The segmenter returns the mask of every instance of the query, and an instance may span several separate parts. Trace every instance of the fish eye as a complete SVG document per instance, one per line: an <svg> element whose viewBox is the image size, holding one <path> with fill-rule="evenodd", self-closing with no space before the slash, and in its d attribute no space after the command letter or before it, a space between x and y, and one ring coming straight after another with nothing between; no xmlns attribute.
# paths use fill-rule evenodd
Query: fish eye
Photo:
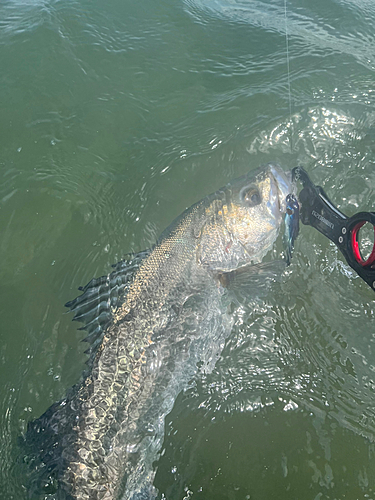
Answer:
<svg viewBox="0 0 375 500"><path fill-rule="evenodd" d="M247 207L253 207L260 204L262 200L259 190L254 186L247 187L249 186L246 187L242 189L240 194L241 200Z"/></svg>

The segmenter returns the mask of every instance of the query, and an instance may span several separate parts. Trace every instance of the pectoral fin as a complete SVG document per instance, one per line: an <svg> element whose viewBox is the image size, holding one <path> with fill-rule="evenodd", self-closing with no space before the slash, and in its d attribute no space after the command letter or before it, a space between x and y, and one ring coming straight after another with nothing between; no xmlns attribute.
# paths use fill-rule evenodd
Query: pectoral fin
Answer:
<svg viewBox="0 0 375 500"><path fill-rule="evenodd" d="M225 288L234 292L237 297L250 298L262 295L267 292L269 286L279 278L285 269L286 265L285 261L280 260L276 260L271 262L266 262L258 264L253 264L244 266L229 272L222 272L218 273L217 277L221 285Z"/></svg>

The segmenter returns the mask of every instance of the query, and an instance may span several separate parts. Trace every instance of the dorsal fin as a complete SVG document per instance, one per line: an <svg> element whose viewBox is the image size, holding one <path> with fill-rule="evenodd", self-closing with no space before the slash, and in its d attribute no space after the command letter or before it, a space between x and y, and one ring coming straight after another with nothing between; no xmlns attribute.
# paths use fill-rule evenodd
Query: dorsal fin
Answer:
<svg viewBox="0 0 375 500"><path fill-rule="evenodd" d="M114 311L123 302L130 284L141 263L151 252L151 250L146 250L135 254L130 254L127 258L112 266L115 269L110 274L97 278L93 278L86 286L78 288L83 292L81 295L65 304L74 314L73 320L85 324L79 329L87 331L87 336L82 340L91 344L85 353L89 354L91 359L102 339L104 332L111 320Z"/></svg>
<svg viewBox="0 0 375 500"><path fill-rule="evenodd" d="M28 478L28 493L34 498L44 498L49 497L63 500L74 499L70 494L70 486L64 482L59 482L69 465L66 458L66 450L73 449L76 437L75 428L79 412L75 396L82 385L79 383L71 388L63 400L54 404L40 417L28 423L27 432L20 442L22 446L22 464L27 463L29 467ZM82 329L88 331L85 339L90 345L86 352L89 356L86 364L91 365L106 329L110 323L113 311L124 301L128 289L142 261L150 254L152 250L147 250L136 254L131 254L124 260L112 266L114 270L108 275L92 279L85 287L80 287L81 295L65 304L75 315L73 319L83 323Z"/></svg>

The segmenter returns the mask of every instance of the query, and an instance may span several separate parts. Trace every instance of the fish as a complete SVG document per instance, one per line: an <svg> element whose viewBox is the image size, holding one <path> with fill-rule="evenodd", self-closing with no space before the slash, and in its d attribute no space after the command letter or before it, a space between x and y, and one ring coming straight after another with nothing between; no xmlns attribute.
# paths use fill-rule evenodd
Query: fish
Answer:
<svg viewBox="0 0 375 500"><path fill-rule="evenodd" d="M284 237L286 258L286 262L288 266L290 265L293 252L294 246L295 241L299 233L299 204L297 198L293 193L289 193L286 198L285 228Z"/></svg>
<svg viewBox="0 0 375 500"><path fill-rule="evenodd" d="M87 369L79 382L68 391L62 400L53 404L41 417L29 422L23 441L27 453L23 456L29 471L29 498L48 498L62 500L143 500L156 498L157 491L153 484L156 469L153 465L161 446L164 432L164 418L172 408L176 397L199 372L212 370L232 327L230 314L225 306L226 292L238 283L250 286L259 282L259 277L274 278L273 262L261 262L276 241L286 208L286 196L291 190L291 177L275 164L267 164L235 180L188 208L165 230L152 248L129 256L114 266L114 270L106 276L94 279L80 289L82 294L66 304L87 333L88 350Z"/></svg>

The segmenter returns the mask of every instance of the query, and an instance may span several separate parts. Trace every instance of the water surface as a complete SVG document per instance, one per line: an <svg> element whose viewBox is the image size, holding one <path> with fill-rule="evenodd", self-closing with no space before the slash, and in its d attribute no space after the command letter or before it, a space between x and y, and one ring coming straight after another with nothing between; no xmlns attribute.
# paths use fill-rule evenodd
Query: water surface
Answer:
<svg viewBox="0 0 375 500"><path fill-rule="evenodd" d="M375 5L371 0L289 0L285 1L185 0L148 0L144 2L94 1L4 0L0 5L0 136L0 295L1 299L0 360L0 498L26 499L25 480L14 465L18 440L29 420L37 417L79 379L85 360L83 334L65 313L63 303L77 295L77 287L106 272L128 252L149 248L167 225L187 207L235 177L269 161L278 161L286 170L300 163L346 215L375 205L374 131ZM373 292L352 272L333 245L311 228L302 227L291 267L265 298L245 302L237 312L235 326L213 372L199 378L176 402L169 416L155 484L165 499L368 499L375 498L375 345ZM286 35L288 39L290 76L287 71Z"/></svg>

